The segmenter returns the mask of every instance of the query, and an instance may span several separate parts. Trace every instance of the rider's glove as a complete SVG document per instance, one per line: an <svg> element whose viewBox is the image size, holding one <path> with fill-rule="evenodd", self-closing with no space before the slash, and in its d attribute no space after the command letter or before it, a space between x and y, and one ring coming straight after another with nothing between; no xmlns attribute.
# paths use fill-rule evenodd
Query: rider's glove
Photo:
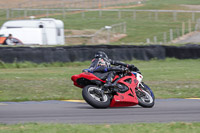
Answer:
<svg viewBox="0 0 200 133"><path fill-rule="evenodd" d="M128 65L128 68L131 70L141 74L141 73L138 68L133 65Z"/></svg>
<svg viewBox="0 0 200 133"><path fill-rule="evenodd" d="M128 68L131 69L135 67L135 66L131 64L129 65L128 63Z"/></svg>
<svg viewBox="0 0 200 133"><path fill-rule="evenodd" d="M134 67L133 70L137 72L139 72L139 69L136 67Z"/></svg>
<svg viewBox="0 0 200 133"><path fill-rule="evenodd" d="M125 67L120 69L122 70L120 71L124 72L128 71L128 68Z"/></svg>

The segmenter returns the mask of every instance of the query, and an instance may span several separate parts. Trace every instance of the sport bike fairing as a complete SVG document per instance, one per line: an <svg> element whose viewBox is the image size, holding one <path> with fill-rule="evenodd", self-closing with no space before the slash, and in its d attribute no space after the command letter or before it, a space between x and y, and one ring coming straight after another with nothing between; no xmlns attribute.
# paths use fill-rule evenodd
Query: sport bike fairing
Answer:
<svg viewBox="0 0 200 133"><path fill-rule="evenodd" d="M107 82L105 81L104 81L99 78L93 74L88 72L84 72L82 73L77 75L73 75L71 78L71 79L74 83L75 86L82 88L86 85L82 84L80 83L85 81L83 80L95 81L99 81L103 83Z"/></svg>
<svg viewBox="0 0 200 133"><path fill-rule="evenodd" d="M133 106L138 104L138 100L135 92L135 89L138 83L138 81L136 79L135 75L131 75L133 76L126 76L120 79L117 83L119 83L125 85L130 89L124 93L120 93L118 91L116 96L115 94L111 102L110 107L118 107Z"/></svg>

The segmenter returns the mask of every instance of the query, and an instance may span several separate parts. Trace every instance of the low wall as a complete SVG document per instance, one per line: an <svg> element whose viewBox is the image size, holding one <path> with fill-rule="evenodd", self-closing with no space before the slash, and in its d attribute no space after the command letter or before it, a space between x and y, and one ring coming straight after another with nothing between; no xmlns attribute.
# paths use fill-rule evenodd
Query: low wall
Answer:
<svg viewBox="0 0 200 133"><path fill-rule="evenodd" d="M200 58L200 46L186 46L182 47L162 46L158 45L144 46L140 46L124 45L120 46L116 45L97 45L93 46L69 46L47 47L0 47L0 59L1 61L11 63L17 61L15 62L20 62L27 61L39 63L44 62L65 62L82 61L91 60L94 56L94 54L98 51L102 51L106 52L111 59L120 60L130 60L134 59L143 60L149 60L153 58L161 59L165 59L167 57L173 57L181 59L191 58L193 59Z"/></svg>
<svg viewBox="0 0 200 133"><path fill-rule="evenodd" d="M188 45L180 47L170 46L165 46L166 57L170 57L170 58L172 57L180 59L196 59L200 58L200 45Z"/></svg>

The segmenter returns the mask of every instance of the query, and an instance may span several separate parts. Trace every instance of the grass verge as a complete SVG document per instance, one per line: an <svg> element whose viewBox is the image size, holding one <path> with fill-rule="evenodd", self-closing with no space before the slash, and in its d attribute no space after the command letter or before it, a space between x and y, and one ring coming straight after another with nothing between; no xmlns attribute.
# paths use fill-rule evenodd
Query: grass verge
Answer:
<svg viewBox="0 0 200 133"><path fill-rule="evenodd" d="M53 66L55 65L40 66L40 64L37 66L32 66L28 68L14 68L0 68L0 101L27 101L34 100L38 101L43 100L55 100L72 99L77 100L82 99L81 93L81 89L74 86L71 80L71 76L77 74L81 73L82 69L88 68L90 62L86 62L80 63L67 63L57 67ZM155 94L156 98L181 98L200 97L200 77L199 72L200 60L198 59L195 60L191 59L186 60L170 59L169 58L165 60L159 60L141 61L137 60L133 61L127 61L127 63L136 65L142 73L144 77L144 82L151 87Z"/></svg>
<svg viewBox="0 0 200 133"><path fill-rule="evenodd" d="M115 124L111 125L107 124L101 125L93 125L79 124L75 125L63 124L42 124L34 123L24 124L8 125L0 124L0 133L27 133L87 133L107 133L105 132L114 133L133 133L131 132L138 133L186 133L193 132L191 133L196 133L200 132L200 123L188 123L179 122L175 123L151 123L143 124L145 123L129 124Z"/></svg>

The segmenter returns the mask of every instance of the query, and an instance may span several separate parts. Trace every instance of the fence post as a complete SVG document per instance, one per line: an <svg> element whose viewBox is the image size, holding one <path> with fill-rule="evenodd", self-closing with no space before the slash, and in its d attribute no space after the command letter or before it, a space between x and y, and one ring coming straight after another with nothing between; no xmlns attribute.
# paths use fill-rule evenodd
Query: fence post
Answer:
<svg viewBox="0 0 200 133"><path fill-rule="evenodd" d="M176 23L177 19L177 12L175 10L173 13L173 19Z"/></svg>
<svg viewBox="0 0 200 133"><path fill-rule="evenodd" d="M154 43L157 44L157 36L154 36Z"/></svg>
<svg viewBox="0 0 200 133"><path fill-rule="evenodd" d="M185 33L185 22L182 22L182 37Z"/></svg>
<svg viewBox="0 0 200 133"><path fill-rule="evenodd" d="M49 9L46 9L46 17L50 16L49 15Z"/></svg>
<svg viewBox="0 0 200 133"><path fill-rule="evenodd" d="M10 13L11 18L15 17L14 16L14 9L13 11L11 8Z"/></svg>
<svg viewBox="0 0 200 133"><path fill-rule="evenodd" d="M121 19L121 11L119 9L118 14L118 19Z"/></svg>
<svg viewBox="0 0 200 133"><path fill-rule="evenodd" d="M9 19L10 17L10 9L7 9L6 12L6 18Z"/></svg>
<svg viewBox="0 0 200 133"><path fill-rule="evenodd" d="M126 22L123 23L124 27L123 33L126 34Z"/></svg>
<svg viewBox="0 0 200 133"><path fill-rule="evenodd" d="M18 15L16 16L20 17L20 13L21 14L19 9L18 11Z"/></svg>
<svg viewBox="0 0 200 133"><path fill-rule="evenodd" d="M136 11L133 11L133 18L135 21L137 16L136 15Z"/></svg>
<svg viewBox="0 0 200 133"><path fill-rule="evenodd" d="M176 29L177 35L177 39L180 35L180 32L178 28Z"/></svg>
<svg viewBox="0 0 200 133"><path fill-rule="evenodd" d="M91 39L91 43L94 44L95 42L94 36L95 37L94 35Z"/></svg>
<svg viewBox="0 0 200 133"><path fill-rule="evenodd" d="M155 11L155 21L159 20L158 19L158 11Z"/></svg>
<svg viewBox="0 0 200 133"><path fill-rule="evenodd" d="M147 38L146 41L147 44L151 44L149 43L151 42L149 38Z"/></svg>
<svg viewBox="0 0 200 133"><path fill-rule="evenodd" d="M173 39L173 29L170 29L170 41L174 40Z"/></svg>
<svg viewBox="0 0 200 133"><path fill-rule="evenodd" d="M153 19L152 18L152 12L149 12L149 20Z"/></svg>
<svg viewBox="0 0 200 133"><path fill-rule="evenodd" d="M164 44L168 43L167 42L167 34L168 33L164 32L163 37Z"/></svg>
<svg viewBox="0 0 200 133"><path fill-rule="evenodd" d="M25 8L24 13L24 18L28 17L27 16L27 10Z"/></svg>
<svg viewBox="0 0 200 133"><path fill-rule="evenodd" d="M103 17L102 16L102 10L99 10L99 18Z"/></svg>
<svg viewBox="0 0 200 133"><path fill-rule="evenodd" d="M120 27L120 31L122 34L123 30L123 26L121 22Z"/></svg>
<svg viewBox="0 0 200 133"><path fill-rule="evenodd" d="M86 18L85 17L85 10L83 10L82 13L82 19Z"/></svg>
<svg viewBox="0 0 200 133"><path fill-rule="evenodd" d="M107 28L107 43L110 44L110 28Z"/></svg>
<svg viewBox="0 0 200 133"><path fill-rule="evenodd" d="M195 12L192 12L192 22L195 22Z"/></svg>
<svg viewBox="0 0 200 133"><path fill-rule="evenodd" d="M191 25L191 20L188 20L188 29L189 33L192 32Z"/></svg>

